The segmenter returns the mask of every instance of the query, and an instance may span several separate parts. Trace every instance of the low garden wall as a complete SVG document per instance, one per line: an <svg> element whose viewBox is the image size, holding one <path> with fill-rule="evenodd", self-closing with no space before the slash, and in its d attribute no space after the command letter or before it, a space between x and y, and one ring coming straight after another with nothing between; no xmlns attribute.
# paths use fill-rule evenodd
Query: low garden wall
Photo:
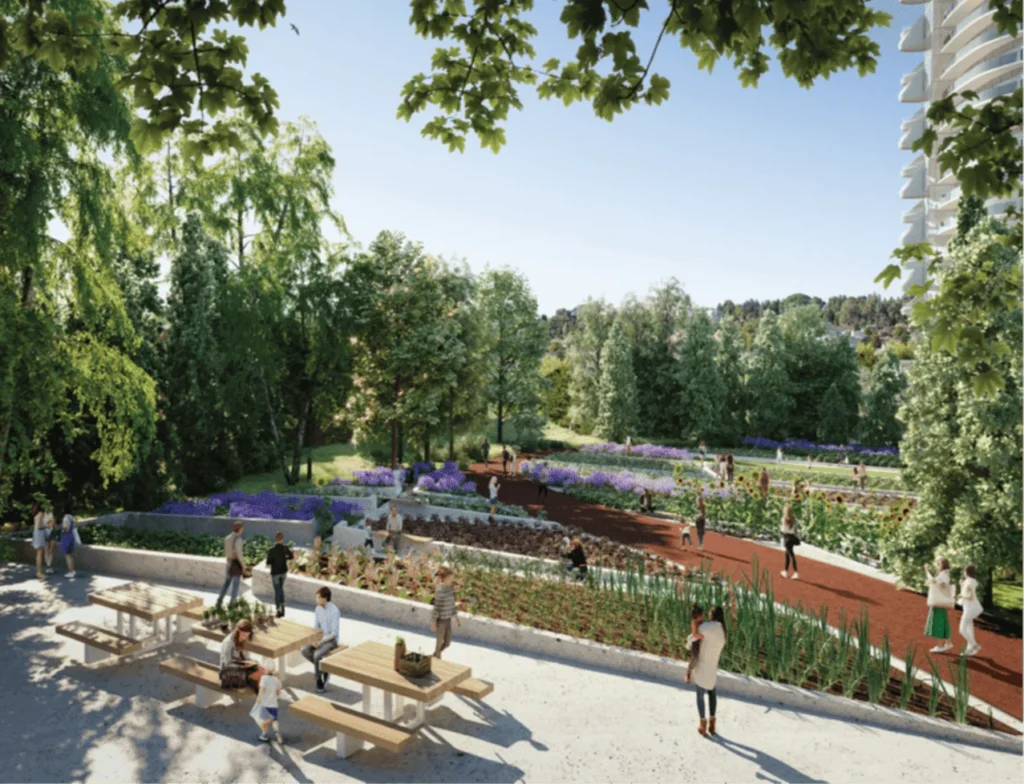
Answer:
<svg viewBox="0 0 1024 784"><path fill-rule="evenodd" d="M456 520L463 518L472 522L490 524L489 512L481 512L422 504L398 498L395 502L400 514L428 518L436 514L442 519L447 517ZM495 515L495 524L520 524L537 528L546 528L556 530L561 530L565 528L562 524L553 521L541 520L531 517L512 517L514 516Z"/></svg>
<svg viewBox="0 0 1024 784"><path fill-rule="evenodd" d="M97 518L91 522L148 531L180 531L192 534L208 534L221 537L227 536L232 530L232 523L240 519L245 525L244 536L262 535L272 540L278 531L283 533L286 542L291 541L301 547L311 547L316 533L316 520L305 521L250 519L227 517L210 517L186 515L174 515L138 512L124 512Z"/></svg>

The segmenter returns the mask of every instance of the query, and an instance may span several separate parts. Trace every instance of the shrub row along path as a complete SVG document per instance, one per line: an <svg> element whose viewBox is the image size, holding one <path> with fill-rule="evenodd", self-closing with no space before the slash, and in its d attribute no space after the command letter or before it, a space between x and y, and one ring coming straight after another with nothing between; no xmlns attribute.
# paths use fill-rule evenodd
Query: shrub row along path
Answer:
<svg viewBox="0 0 1024 784"><path fill-rule="evenodd" d="M712 569L738 581L749 576L754 557L772 578L775 597L794 607L798 603L815 610L824 605L829 608L829 619L834 621L842 607L851 620L858 617L862 604L869 610L872 643L878 644L887 629L894 657L903 658L908 642L918 645L918 666L928 668L923 654L935 643L922 635L928 610L923 595L897 590L889 583L832 565L801 557L797 547L800 580L783 579L779 574L784 564L784 553L753 541L710 532L705 535L703 556L711 560ZM499 501L533 510L546 509L548 519L629 545L641 547L657 555L698 569L701 560L696 548L682 549L678 525L670 522L583 502L567 494L552 492L538 504L536 483L517 475L500 479ZM977 642L982 646L981 653L968 659L972 694L1014 717L1022 719L1022 650L1020 637L1006 634L983 618L975 622ZM950 682L949 664L954 663L963 643L958 633L960 611L950 610L954 647L949 654L930 654L940 676ZM501 463L474 464L469 472L484 495L491 475L501 475Z"/></svg>

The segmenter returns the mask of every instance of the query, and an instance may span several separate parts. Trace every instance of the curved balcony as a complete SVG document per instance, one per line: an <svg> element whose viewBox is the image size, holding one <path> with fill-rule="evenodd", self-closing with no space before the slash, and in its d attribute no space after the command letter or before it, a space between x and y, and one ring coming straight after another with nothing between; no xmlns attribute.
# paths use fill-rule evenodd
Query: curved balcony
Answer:
<svg viewBox="0 0 1024 784"><path fill-rule="evenodd" d="M904 133L900 140L898 145L900 149L907 150L911 150L914 142L922 136L926 127L926 113L923 107L901 124L901 129Z"/></svg>
<svg viewBox="0 0 1024 784"><path fill-rule="evenodd" d="M913 223L924 220L925 216L925 205L923 200L916 202L903 216L901 220L902 223Z"/></svg>
<svg viewBox="0 0 1024 784"><path fill-rule="evenodd" d="M899 94L899 100L902 102L920 102L928 99L928 81L923 62L911 72L903 76L901 80L902 88Z"/></svg>
<svg viewBox="0 0 1024 784"><path fill-rule="evenodd" d="M988 7L988 0L958 0L960 1L952 5L947 9L942 18L941 25L944 28L954 28L967 17L967 15L974 11L981 6Z"/></svg>
<svg viewBox="0 0 1024 784"><path fill-rule="evenodd" d="M938 246L945 246L955 234L957 226L957 221L955 212L950 216L936 222L931 225L929 233L929 241Z"/></svg>
<svg viewBox="0 0 1024 784"><path fill-rule="evenodd" d="M899 43L899 50L903 52L920 52L930 48L931 42L930 29L927 16L923 13L914 23L902 31Z"/></svg>
<svg viewBox="0 0 1024 784"><path fill-rule="evenodd" d="M928 200L928 211L930 215L942 215L951 212L956 212L958 207L961 191L961 187L955 187L940 193L936 198Z"/></svg>
<svg viewBox="0 0 1024 784"><path fill-rule="evenodd" d="M992 20L995 12L989 8L987 3L984 3L968 14L957 24L950 29L947 24L942 39L940 53L945 54L952 54L960 49L972 39L992 24Z"/></svg>
<svg viewBox="0 0 1024 784"><path fill-rule="evenodd" d="M926 169L926 165L925 156L922 154L917 156L914 160L907 164L901 171L901 177L905 178L914 176L920 172L924 172Z"/></svg>
<svg viewBox="0 0 1024 784"><path fill-rule="evenodd" d="M913 263L907 265L904 269L902 288L904 295L908 294L909 288L914 285L923 285L927 277L927 265L923 263ZM904 313L910 313L910 302L905 308Z"/></svg>
<svg viewBox="0 0 1024 784"><path fill-rule="evenodd" d="M1003 75L1020 72L1020 64L1024 59L1024 52L1019 48L1019 44L1015 44L1014 49L980 63L966 72L952 84L950 90L960 92L972 90Z"/></svg>
<svg viewBox="0 0 1024 784"><path fill-rule="evenodd" d="M974 37L955 53L941 72L940 81L947 81L957 78L978 62L1000 52L1008 45L1013 45L1014 39L1002 33L993 25Z"/></svg>
<svg viewBox="0 0 1024 784"><path fill-rule="evenodd" d="M925 233L923 223L917 223L909 226L901 236L900 241L901 245L907 245L920 243L925 241Z"/></svg>
<svg viewBox="0 0 1024 784"><path fill-rule="evenodd" d="M927 193L927 172L926 168L922 167L913 174L900 190L900 198L909 199L922 199L926 197Z"/></svg>

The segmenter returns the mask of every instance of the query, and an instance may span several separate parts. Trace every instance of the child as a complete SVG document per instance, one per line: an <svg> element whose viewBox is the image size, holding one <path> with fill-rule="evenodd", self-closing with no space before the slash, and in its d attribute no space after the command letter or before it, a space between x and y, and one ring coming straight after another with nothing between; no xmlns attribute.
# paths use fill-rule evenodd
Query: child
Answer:
<svg viewBox="0 0 1024 784"><path fill-rule="evenodd" d="M682 528L681 543L684 548L688 543L691 547L693 544L691 533L691 527L684 516L680 515L680 521Z"/></svg>
<svg viewBox="0 0 1024 784"><path fill-rule="evenodd" d="M704 639L704 636L698 632L699 625L703 622L704 618L703 608L695 604L691 607L691 633L688 638L687 643L690 652L690 656L685 679L687 684L691 682L691 675L700 653L700 641Z"/></svg>
<svg viewBox="0 0 1024 784"><path fill-rule="evenodd" d="M457 609L453 583L453 571L449 566L443 565L437 569L436 578L436 589L434 603L434 614L431 628L437 634L434 657L440 659L443 651L450 646L452 637L451 622L453 617L459 627L462 621L457 617Z"/></svg>
<svg viewBox="0 0 1024 784"><path fill-rule="evenodd" d="M259 716L257 722L261 729L260 742L270 742L268 731L273 723L275 731L275 738L278 743L282 742L278 721L278 697L282 689L281 681L276 677L276 670L272 661L263 665L264 674L260 681L259 689L254 710Z"/></svg>

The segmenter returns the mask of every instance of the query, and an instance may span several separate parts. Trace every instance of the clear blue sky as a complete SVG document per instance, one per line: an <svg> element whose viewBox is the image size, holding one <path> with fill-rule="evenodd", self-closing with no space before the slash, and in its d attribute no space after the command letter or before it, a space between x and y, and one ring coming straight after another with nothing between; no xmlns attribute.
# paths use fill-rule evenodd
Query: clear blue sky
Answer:
<svg viewBox="0 0 1024 784"><path fill-rule="evenodd" d="M913 156L897 148L901 121L917 107L897 102L899 80L921 57L897 51L899 33L923 8L886 0L875 4L894 15L892 26L875 33L883 52L875 75L843 73L806 90L783 78L776 64L757 89L742 89L730 63L720 62L711 76L697 69L692 55L664 42L654 68L672 81L672 98L660 107L638 107L610 124L596 118L588 105L563 106L524 95L525 110L509 118L508 144L498 156L470 141L463 155L420 137L421 118L408 124L395 118L401 86L412 74L427 70L435 42L422 41L410 28L406 0L291 0L284 24L264 31L248 31L251 70L266 75L280 94L282 120L306 115L316 122L336 155L335 202L355 239L366 245L382 229L400 230L435 254L463 257L478 271L488 264L512 266L527 274L544 314L602 295L613 302L675 276L699 305L712 306L724 300L781 298L797 291L823 297L881 291L872 281L900 240L900 217L910 204L899 199L900 170ZM539 60L571 52L556 18L560 3L539 0L533 21L539 30ZM648 44L656 31L646 28L639 37Z"/></svg>

